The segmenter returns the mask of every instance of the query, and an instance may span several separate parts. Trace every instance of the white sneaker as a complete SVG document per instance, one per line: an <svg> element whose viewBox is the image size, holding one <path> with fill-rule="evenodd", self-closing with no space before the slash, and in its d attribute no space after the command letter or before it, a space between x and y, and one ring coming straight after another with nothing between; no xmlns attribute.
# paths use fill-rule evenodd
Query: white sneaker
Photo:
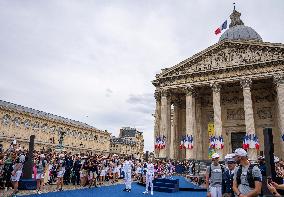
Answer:
<svg viewBox="0 0 284 197"><path fill-rule="evenodd" d="M151 191L151 195L153 195L153 191Z"/></svg>
<svg viewBox="0 0 284 197"><path fill-rule="evenodd" d="M36 192L39 194L42 194L42 192L40 191Z"/></svg>
<svg viewBox="0 0 284 197"><path fill-rule="evenodd" d="M144 191L143 194L148 194L148 191Z"/></svg>

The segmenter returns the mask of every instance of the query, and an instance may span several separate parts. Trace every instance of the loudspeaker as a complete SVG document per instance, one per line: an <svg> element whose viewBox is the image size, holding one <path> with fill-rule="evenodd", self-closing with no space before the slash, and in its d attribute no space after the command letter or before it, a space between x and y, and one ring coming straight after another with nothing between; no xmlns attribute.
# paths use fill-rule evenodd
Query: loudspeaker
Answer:
<svg viewBox="0 0 284 197"><path fill-rule="evenodd" d="M266 176L263 177L262 186L262 194L265 195L271 195L267 187L267 178L268 176L272 177L273 180L275 180L276 174L275 170L274 157L274 148L273 139L272 128L266 128L263 130L264 140L264 153L266 168Z"/></svg>
<svg viewBox="0 0 284 197"><path fill-rule="evenodd" d="M148 162L149 156L149 151L146 151L145 158L146 162Z"/></svg>
<svg viewBox="0 0 284 197"><path fill-rule="evenodd" d="M270 128L266 128L263 130L264 138L264 152L266 167L266 175L271 177L274 178L276 177L275 167L274 160L274 149L273 138L272 129Z"/></svg>
<svg viewBox="0 0 284 197"><path fill-rule="evenodd" d="M29 152L27 156L26 162L24 163L23 174L23 179L31 179L32 177L33 162L33 158L34 146L35 135L31 135L30 137L29 148Z"/></svg>

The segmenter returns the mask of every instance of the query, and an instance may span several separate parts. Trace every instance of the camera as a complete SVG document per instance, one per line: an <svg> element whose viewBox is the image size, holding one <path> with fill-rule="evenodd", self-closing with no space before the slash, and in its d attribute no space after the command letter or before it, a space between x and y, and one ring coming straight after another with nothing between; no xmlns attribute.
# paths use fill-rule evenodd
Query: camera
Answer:
<svg viewBox="0 0 284 197"><path fill-rule="evenodd" d="M272 177L268 176L267 178L268 184L271 184L272 180Z"/></svg>

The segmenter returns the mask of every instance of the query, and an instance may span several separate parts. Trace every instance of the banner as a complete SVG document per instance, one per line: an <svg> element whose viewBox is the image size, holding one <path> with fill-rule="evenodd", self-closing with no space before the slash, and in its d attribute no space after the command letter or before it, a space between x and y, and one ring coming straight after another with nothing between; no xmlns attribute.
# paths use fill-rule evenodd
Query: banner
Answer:
<svg viewBox="0 0 284 197"><path fill-rule="evenodd" d="M215 133L214 132L214 123L210 122L209 124L208 122L208 132L209 138L213 137ZM215 153L215 149L211 147L210 141L208 147L208 158L211 159L213 154Z"/></svg>
<svg viewBox="0 0 284 197"><path fill-rule="evenodd" d="M214 135L214 123L208 123L208 131L209 137L215 136Z"/></svg>

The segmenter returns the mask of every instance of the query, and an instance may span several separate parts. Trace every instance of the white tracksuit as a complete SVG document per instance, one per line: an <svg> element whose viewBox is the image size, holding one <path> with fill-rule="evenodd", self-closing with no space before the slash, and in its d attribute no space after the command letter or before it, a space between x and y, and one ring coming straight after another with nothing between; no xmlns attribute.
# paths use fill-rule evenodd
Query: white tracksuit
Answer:
<svg viewBox="0 0 284 197"><path fill-rule="evenodd" d="M148 193L148 188L150 185L151 189L151 192L153 192L153 187L154 171L154 165L152 163L148 163L147 165L146 172L146 190Z"/></svg>
<svg viewBox="0 0 284 197"><path fill-rule="evenodd" d="M123 163L124 179L126 189L131 189L131 182L132 182L131 178L131 174L133 163L131 161L127 161L127 160Z"/></svg>

